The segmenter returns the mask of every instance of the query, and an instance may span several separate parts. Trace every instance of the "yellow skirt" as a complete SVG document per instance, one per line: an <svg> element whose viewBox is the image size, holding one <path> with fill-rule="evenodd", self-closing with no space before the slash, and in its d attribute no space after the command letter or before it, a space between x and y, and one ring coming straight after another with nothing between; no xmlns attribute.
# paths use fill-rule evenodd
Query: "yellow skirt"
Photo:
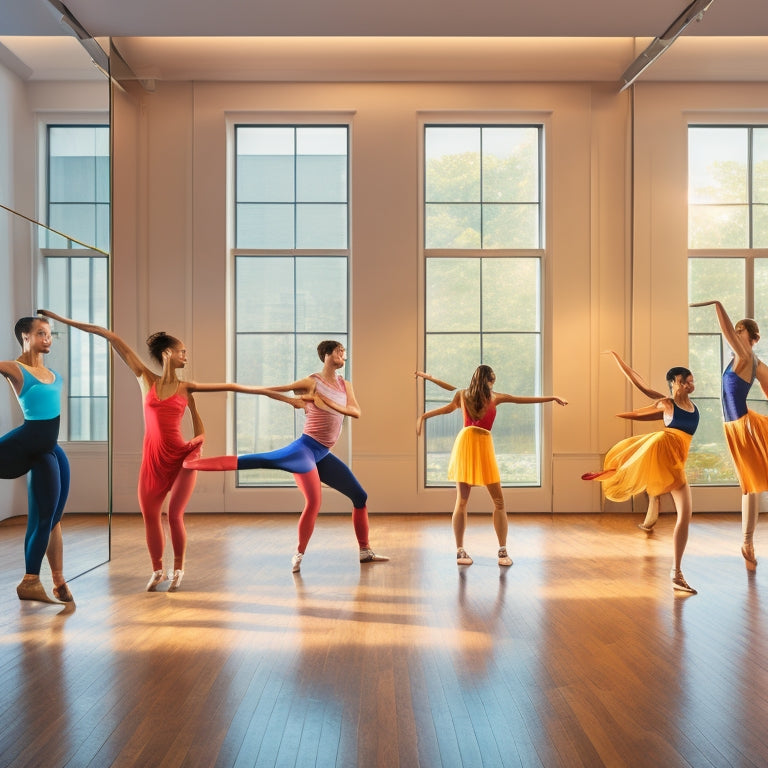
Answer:
<svg viewBox="0 0 768 768"><path fill-rule="evenodd" d="M672 428L666 428L656 432L631 437L621 441L608 451L605 458L603 472L594 478L602 482L605 496L612 501L624 501L644 491L653 496L658 496L680 487L686 483L685 465L692 436L685 432Z"/></svg>
<svg viewBox="0 0 768 768"><path fill-rule="evenodd" d="M448 479L472 485L487 485L500 482L500 475L495 454L491 432L479 427L469 426L463 428L455 440L448 467Z"/></svg>
<svg viewBox="0 0 768 768"><path fill-rule="evenodd" d="M724 423L725 436L738 475L742 493L763 492L768 490L768 417L748 409L748 413L737 420Z"/></svg>

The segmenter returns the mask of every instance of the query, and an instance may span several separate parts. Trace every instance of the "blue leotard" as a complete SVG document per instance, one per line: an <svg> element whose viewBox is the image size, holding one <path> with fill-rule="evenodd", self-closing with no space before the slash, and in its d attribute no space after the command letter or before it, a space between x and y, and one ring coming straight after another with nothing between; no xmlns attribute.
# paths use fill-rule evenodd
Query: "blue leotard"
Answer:
<svg viewBox="0 0 768 768"><path fill-rule="evenodd" d="M694 436L699 423L699 411L694 403L694 410L691 412L681 408L673 401L673 415L669 422L664 419L665 426L682 431Z"/></svg>
<svg viewBox="0 0 768 768"><path fill-rule="evenodd" d="M51 530L60 521L69 491L70 477L69 464L65 453L57 443L60 419L61 377L53 370L54 379L53 383L45 383L33 376L23 365L19 364L23 379L22 391L17 396L26 420L23 424L0 438L0 478L9 479L28 475L28 520L25 541L25 557L26 573L39 575L41 564L47 548Z"/></svg>
<svg viewBox="0 0 768 768"><path fill-rule="evenodd" d="M725 422L736 421L746 415L748 410L747 403L748 394L754 381L759 360L753 355L753 367L750 381L745 381L732 370L733 360L728 363L722 375L722 399L723 417Z"/></svg>

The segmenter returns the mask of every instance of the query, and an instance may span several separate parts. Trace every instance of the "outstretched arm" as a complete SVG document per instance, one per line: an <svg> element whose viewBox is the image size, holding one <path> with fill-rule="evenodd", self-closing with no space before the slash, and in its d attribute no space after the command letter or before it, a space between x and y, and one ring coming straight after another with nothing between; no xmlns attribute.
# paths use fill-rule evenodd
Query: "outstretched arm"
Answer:
<svg viewBox="0 0 768 768"><path fill-rule="evenodd" d="M656 405L651 405L631 411L616 414L617 417L630 420L645 421L651 421L663 419L664 411L659 409Z"/></svg>
<svg viewBox="0 0 768 768"><path fill-rule="evenodd" d="M416 425L416 431L417 435L420 435L422 430L424 421L435 416L450 413L456 410L460 407L461 399L461 392L457 391L450 403L443 406L426 412L418 417Z"/></svg>
<svg viewBox="0 0 768 768"><path fill-rule="evenodd" d="M541 403L554 402L563 406L567 405L569 401L556 396L519 396L493 392L493 396L497 405L505 403L527 404L534 403Z"/></svg>
<svg viewBox="0 0 768 768"><path fill-rule="evenodd" d="M143 362L132 348L121 338L110 330L94 324L84 323L63 317L48 310L40 309L38 313L53 320L86 332L105 338L120 357L137 377L145 377L152 378L156 376Z"/></svg>
<svg viewBox="0 0 768 768"><path fill-rule="evenodd" d="M627 364L615 351L609 350L609 354L611 354L619 367L629 381L639 390L648 397L657 400L666 396L662 393L657 391L649 387L636 371Z"/></svg>
<svg viewBox="0 0 768 768"><path fill-rule="evenodd" d="M435 384L444 389L448 391L454 391L457 389L455 386L435 378L425 372L420 371L416 371L414 375L418 378L422 378Z"/></svg>
<svg viewBox="0 0 768 768"><path fill-rule="evenodd" d="M232 382L214 383L187 382L186 388L189 393L196 392L202 393L228 391L246 394L262 395L290 404L297 409L306 407L306 400L312 398L308 396L291 397L269 388L244 385Z"/></svg>
<svg viewBox="0 0 768 768"><path fill-rule="evenodd" d="M18 363L14 361L2 361L0 364L0 375L4 376L12 385L17 394L20 393L23 386L23 376Z"/></svg>

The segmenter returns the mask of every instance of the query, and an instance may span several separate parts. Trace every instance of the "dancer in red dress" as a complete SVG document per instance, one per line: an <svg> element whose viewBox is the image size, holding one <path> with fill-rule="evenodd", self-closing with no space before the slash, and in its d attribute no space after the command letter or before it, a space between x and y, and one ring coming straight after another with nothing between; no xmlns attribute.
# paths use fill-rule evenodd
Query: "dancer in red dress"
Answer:
<svg viewBox="0 0 768 768"><path fill-rule="evenodd" d="M187 536L184 521L184 513L196 482L196 471L183 468L184 460L200 455L204 438L203 425L195 406L193 393L227 391L267 395L303 408L305 404L300 398L292 398L268 391L262 387L250 387L232 383L210 384L182 381L176 373L187 365L187 352L182 342L163 332L153 334L147 340L150 356L163 368L160 375L148 368L130 346L116 334L106 328L65 318L46 310L40 310L40 314L78 329L105 338L137 378L144 397L145 432L138 488L139 503L144 521L147 545L153 570L145 590L154 592L164 579L163 564L165 537L161 516L163 500L169 495L168 517L174 556L173 569L168 571L169 591L177 591L184 575ZM183 437L181 427L182 418L188 406L192 417L194 438L189 442Z"/></svg>

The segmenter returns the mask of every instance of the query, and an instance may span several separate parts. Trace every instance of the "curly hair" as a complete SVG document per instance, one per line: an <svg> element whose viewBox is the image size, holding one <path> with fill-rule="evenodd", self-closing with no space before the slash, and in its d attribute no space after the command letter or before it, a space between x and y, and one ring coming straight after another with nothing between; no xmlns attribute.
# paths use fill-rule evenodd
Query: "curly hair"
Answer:
<svg viewBox="0 0 768 768"><path fill-rule="evenodd" d="M180 344L179 340L163 331L159 331L149 336L146 341L151 357L155 360L162 366L163 362L163 352L167 349L175 347Z"/></svg>

